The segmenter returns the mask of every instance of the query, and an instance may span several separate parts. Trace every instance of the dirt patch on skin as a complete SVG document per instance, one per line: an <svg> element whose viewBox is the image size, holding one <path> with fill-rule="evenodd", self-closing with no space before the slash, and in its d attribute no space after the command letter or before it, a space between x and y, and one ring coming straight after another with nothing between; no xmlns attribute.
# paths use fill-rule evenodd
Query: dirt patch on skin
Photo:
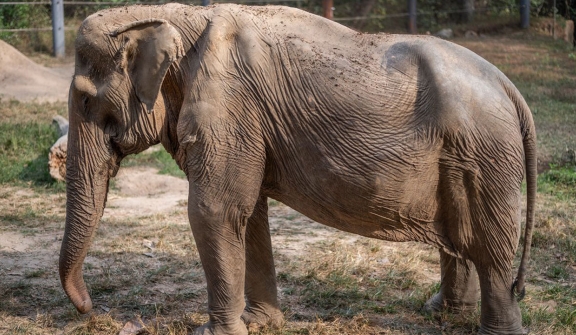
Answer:
<svg viewBox="0 0 576 335"><path fill-rule="evenodd" d="M0 98L5 99L15 99L21 101L53 102L62 101L67 101L69 88L74 69L73 64L66 64L51 68L45 67L38 64L29 59L13 47L1 40L0 41Z"/></svg>

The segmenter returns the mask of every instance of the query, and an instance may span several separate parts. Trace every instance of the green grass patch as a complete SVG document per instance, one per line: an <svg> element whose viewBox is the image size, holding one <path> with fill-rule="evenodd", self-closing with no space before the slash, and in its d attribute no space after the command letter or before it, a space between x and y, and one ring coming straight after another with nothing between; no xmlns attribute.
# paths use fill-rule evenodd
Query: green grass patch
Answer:
<svg viewBox="0 0 576 335"><path fill-rule="evenodd" d="M572 332L576 332L576 308L562 308L557 310L555 314L556 318L555 327L558 330L571 330Z"/></svg>
<svg viewBox="0 0 576 335"><path fill-rule="evenodd" d="M305 306L310 307L320 308L326 311L326 314L351 317L355 315L362 306L366 302L365 298L369 298L361 291L357 279L345 272L339 271L335 271L328 273L326 277L320 276L315 272L311 270L302 280L305 286L302 292L303 297L302 301Z"/></svg>
<svg viewBox="0 0 576 335"><path fill-rule="evenodd" d="M559 280L563 280L568 279L569 275L568 270L567 272L566 267L559 265L552 265L548 270L546 274L549 278Z"/></svg>
<svg viewBox="0 0 576 335"><path fill-rule="evenodd" d="M549 286L548 286L542 294L545 299L553 300L557 303L565 304L569 306L572 302L576 300L576 291L571 287L567 285L554 284Z"/></svg>
<svg viewBox="0 0 576 335"><path fill-rule="evenodd" d="M60 190L64 187L51 178L48 167L48 153L50 148L58 138L58 133L53 125L34 122L16 124L4 123L0 124L0 183L9 183L18 185L29 184L33 186L40 186Z"/></svg>
<svg viewBox="0 0 576 335"><path fill-rule="evenodd" d="M135 155L131 155L125 158L122 162L122 166L135 166L144 165L153 167L158 169L160 174L164 174L182 178L186 178L185 174L178 166L173 158L167 151L160 147L158 150L146 151Z"/></svg>
<svg viewBox="0 0 576 335"><path fill-rule="evenodd" d="M560 199L558 200L564 200L568 198L576 198L576 166L558 166L551 163L550 170L540 174L538 180L538 192L554 195Z"/></svg>
<svg viewBox="0 0 576 335"><path fill-rule="evenodd" d="M20 186L30 186L40 189L47 189L52 191L65 192L65 183L55 181L49 174L48 161L48 154L51 146L55 143L59 136L58 132L54 126L49 123L29 121L21 123L0 123L0 184L10 184ZM122 162L123 166L145 165L157 168L161 174L166 174L182 178L186 177L169 154L163 149L142 153L128 157Z"/></svg>
<svg viewBox="0 0 576 335"><path fill-rule="evenodd" d="M548 306L531 309L528 308L525 303L521 303L522 321L523 325L529 327L534 325L545 324L552 324L554 319L554 313L550 311L550 309Z"/></svg>

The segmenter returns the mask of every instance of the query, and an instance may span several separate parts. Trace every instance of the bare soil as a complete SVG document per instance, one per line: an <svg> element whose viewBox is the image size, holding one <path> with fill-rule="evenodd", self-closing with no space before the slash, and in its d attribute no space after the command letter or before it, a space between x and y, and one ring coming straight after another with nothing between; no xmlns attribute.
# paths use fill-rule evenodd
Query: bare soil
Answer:
<svg viewBox="0 0 576 335"><path fill-rule="evenodd" d="M134 216L146 216L158 214L164 214L168 215L176 208L181 208L187 203L188 189L188 182L180 178L166 175L159 175L156 169L144 167L133 167L129 168L124 168L119 171L114 183L116 189L114 189L110 192L104 217L104 219L111 217L122 218Z"/></svg>
<svg viewBox="0 0 576 335"><path fill-rule="evenodd" d="M1 40L0 41L0 98L5 99L13 99L21 101L51 102L62 101L67 101L69 88L73 72L73 63L62 64L49 68L38 64L28 58L13 47Z"/></svg>

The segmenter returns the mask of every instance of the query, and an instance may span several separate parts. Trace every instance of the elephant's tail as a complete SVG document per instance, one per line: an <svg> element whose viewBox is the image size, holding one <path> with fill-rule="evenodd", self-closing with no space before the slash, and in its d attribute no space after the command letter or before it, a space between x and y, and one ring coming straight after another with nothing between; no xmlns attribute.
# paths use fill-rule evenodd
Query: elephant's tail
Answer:
<svg viewBox="0 0 576 335"><path fill-rule="evenodd" d="M532 114L527 104L516 88L510 83L504 86L511 100L514 101L520 122L523 139L527 190L527 202L526 219L523 250L517 276L512 286L512 291L519 301L525 296L525 282L529 259L530 259L530 251L534 224L537 181L537 166L536 133Z"/></svg>

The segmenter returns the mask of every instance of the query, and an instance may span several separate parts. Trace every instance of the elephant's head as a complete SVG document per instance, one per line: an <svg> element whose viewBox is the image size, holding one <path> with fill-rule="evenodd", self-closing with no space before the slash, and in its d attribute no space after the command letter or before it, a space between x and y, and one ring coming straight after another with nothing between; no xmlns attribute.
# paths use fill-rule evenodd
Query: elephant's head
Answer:
<svg viewBox="0 0 576 335"><path fill-rule="evenodd" d="M95 14L82 23L76 42L76 68L69 94L69 132L67 166L67 204L66 227L61 249L59 267L61 282L65 291L79 312L86 313L93 307L82 274L82 265L105 205L109 179L117 172L121 159L129 154L139 152L162 140L165 115L160 90L168 70L184 53L181 37L177 30L167 21L159 19L131 20L136 16L128 15L110 17L100 14Z"/></svg>

